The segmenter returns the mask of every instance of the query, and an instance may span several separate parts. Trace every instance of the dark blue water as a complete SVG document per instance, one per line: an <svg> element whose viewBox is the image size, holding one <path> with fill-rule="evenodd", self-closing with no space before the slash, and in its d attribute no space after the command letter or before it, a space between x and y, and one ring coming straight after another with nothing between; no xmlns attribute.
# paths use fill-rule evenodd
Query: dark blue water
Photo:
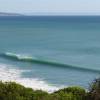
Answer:
<svg viewBox="0 0 100 100"><path fill-rule="evenodd" d="M98 16L41 16L27 17L24 16L20 17L0 17L0 70L2 71L0 78L2 80L8 80L17 81L23 84L24 82L27 87L27 83L31 88L33 84L39 88L45 89L62 86L77 85L79 85L87 88L89 83L92 80L100 75L100 21L100 17ZM35 84L34 79L38 79ZM18 80L20 79L24 81L23 82ZM29 60L31 57L32 61ZM7 55L5 56L1 56L2 55ZM30 85L30 81L32 82ZM51 86L52 84L52 87L48 87ZM45 83L40 83L43 82Z"/></svg>

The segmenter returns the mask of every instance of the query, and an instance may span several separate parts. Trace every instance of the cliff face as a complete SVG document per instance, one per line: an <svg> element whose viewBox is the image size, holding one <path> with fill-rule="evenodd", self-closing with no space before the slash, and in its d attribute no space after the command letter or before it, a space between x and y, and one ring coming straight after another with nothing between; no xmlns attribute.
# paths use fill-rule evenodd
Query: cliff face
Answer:
<svg viewBox="0 0 100 100"><path fill-rule="evenodd" d="M20 14L14 13L10 13L0 12L0 16L23 16Z"/></svg>

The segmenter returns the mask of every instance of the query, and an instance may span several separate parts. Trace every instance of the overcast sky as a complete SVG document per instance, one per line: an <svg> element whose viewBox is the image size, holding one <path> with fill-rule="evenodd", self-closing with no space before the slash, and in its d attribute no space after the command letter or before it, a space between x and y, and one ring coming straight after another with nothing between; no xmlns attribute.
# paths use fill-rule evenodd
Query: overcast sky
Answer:
<svg viewBox="0 0 100 100"><path fill-rule="evenodd" d="M100 0L0 0L0 12L14 12L19 13L32 14L36 14L40 15L42 14L46 14L48 15L53 14L57 15L57 14L61 15L59 14L70 15L78 15L76 14L80 15L89 14L95 15L93 14L97 15L100 15Z"/></svg>

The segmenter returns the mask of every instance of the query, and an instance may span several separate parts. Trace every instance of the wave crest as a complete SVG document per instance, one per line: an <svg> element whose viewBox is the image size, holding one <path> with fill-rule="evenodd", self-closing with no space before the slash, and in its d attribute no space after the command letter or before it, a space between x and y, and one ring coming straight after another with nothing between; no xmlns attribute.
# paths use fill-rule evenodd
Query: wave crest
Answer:
<svg viewBox="0 0 100 100"><path fill-rule="evenodd" d="M39 64L48 65L59 67L64 67L68 68L73 69L84 71L87 71L100 73L100 70L99 70L88 68L81 67L70 65L63 63L57 62L52 60L40 59L36 57L28 56L21 55L13 53L7 52L0 55L3 56L1 57L8 59L18 61L28 62L35 63Z"/></svg>

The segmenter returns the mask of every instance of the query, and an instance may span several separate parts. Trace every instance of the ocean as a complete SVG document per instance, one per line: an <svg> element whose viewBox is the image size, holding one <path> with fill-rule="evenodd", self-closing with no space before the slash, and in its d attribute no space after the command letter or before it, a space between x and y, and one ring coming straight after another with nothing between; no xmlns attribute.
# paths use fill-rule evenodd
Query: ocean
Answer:
<svg viewBox="0 0 100 100"><path fill-rule="evenodd" d="M0 17L0 80L5 81L14 81L23 85L27 87L30 87L34 89L40 89L51 92L52 91L57 90L57 89L69 86L76 86L78 85L82 87L88 88L91 81L100 76L100 16L23 16L9 17L5 16L7 17Z"/></svg>

